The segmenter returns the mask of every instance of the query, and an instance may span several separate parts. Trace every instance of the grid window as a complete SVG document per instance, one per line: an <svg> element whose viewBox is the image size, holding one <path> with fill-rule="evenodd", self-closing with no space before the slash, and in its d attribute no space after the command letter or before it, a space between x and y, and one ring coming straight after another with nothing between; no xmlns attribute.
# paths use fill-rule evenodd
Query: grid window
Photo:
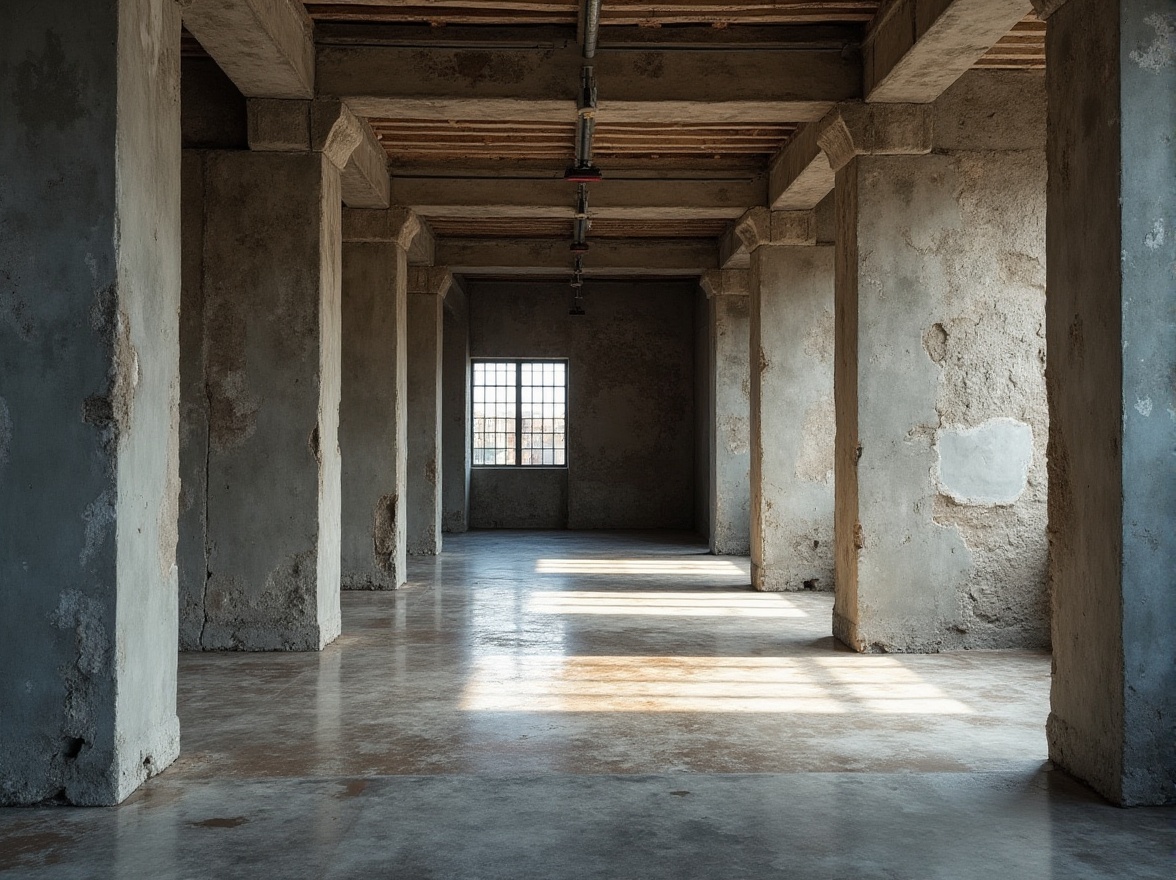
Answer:
<svg viewBox="0 0 1176 880"><path fill-rule="evenodd" d="M474 361L472 380L472 462L474 466L533 466L566 467L567 366L563 361L520 361Z"/></svg>

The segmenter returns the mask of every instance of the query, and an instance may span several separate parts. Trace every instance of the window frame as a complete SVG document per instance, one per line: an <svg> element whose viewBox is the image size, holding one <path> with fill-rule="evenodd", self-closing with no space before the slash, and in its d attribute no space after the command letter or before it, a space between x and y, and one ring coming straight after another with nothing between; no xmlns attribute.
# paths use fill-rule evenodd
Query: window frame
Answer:
<svg viewBox="0 0 1176 880"><path fill-rule="evenodd" d="M567 470L569 466L570 406L570 364L568 358L519 357L471 357L469 369L469 423L468 442L471 469L536 470ZM562 364L564 368L564 450L564 464L522 464L522 457L522 387L522 364ZM474 368L476 364L512 364L515 368L515 464L474 464L475 421Z"/></svg>

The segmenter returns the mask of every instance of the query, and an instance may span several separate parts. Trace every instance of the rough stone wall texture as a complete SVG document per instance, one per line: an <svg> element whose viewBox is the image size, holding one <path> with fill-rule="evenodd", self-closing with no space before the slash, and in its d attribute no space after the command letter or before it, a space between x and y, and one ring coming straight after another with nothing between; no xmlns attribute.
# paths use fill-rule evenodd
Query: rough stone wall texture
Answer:
<svg viewBox="0 0 1176 880"><path fill-rule="evenodd" d="M709 358L710 354L709 299L700 288L695 296L694 313L694 327L695 335L694 352L695 374L694 382L695 444L695 458L694 477L695 485L694 530L706 540L711 533L711 517L710 444L711 440L710 419L712 408Z"/></svg>
<svg viewBox="0 0 1176 880"><path fill-rule="evenodd" d="M447 310L444 319L442 440L443 450L442 485L443 502L442 523L444 532L461 533L469 529L469 506L471 455L470 451L469 338L468 311L456 315Z"/></svg>
<svg viewBox="0 0 1176 880"><path fill-rule="evenodd" d="M342 306L342 384L340 414L340 446L342 454L342 589L394 589L405 581L406 550L407 390L407 254L396 242L345 242L343 253Z"/></svg>
<svg viewBox="0 0 1176 880"><path fill-rule="evenodd" d="M570 301L566 284L480 282L469 285L472 357L569 358L569 435L566 524L571 528L691 528L694 520L694 325L692 303L696 285L685 282L594 282L585 287L587 316L572 319L567 313ZM483 512L478 508L493 477L490 470L475 468L472 475L471 519L476 523L492 517L499 522L519 522L510 511ZM514 496L536 504L544 486L543 509L555 509L562 486L538 476L534 490ZM520 508L518 516L530 516Z"/></svg>
<svg viewBox="0 0 1176 880"><path fill-rule="evenodd" d="M176 525L178 494L178 342L180 278L178 12L171 2L143 0L81 5L50 0L7 15L0 33L0 332L0 703L0 805L55 799L77 804L114 804L171 763L180 749L176 702Z"/></svg>
<svg viewBox="0 0 1176 880"><path fill-rule="evenodd" d="M748 555L750 548L750 369L749 363L750 305L748 295L718 295L710 300L710 330L712 353L711 379L714 410L711 426L711 471L713 510L710 532L711 552L717 555Z"/></svg>
<svg viewBox="0 0 1176 880"><path fill-rule="evenodd" d="M408 329L407 448L407 554L412 555L436 556L442 549L442 463L441 430L443 319L443 299L437 295L410 293L408 297L407 324Z"/></svg>
<svg viewBox="0 0 1176 880"><path fill-rule="evenodd" d="M198 647L208 650L318 650L340 632L339 590L340 474L338 415L340 389L340 201L337 170L320 154L277 154L226 151L204 153L204 223L203 238L204 370L208 415L206 530L207 573L202 592L195 585L185 586L185 633L199 625Z"/></svg>
<svg viewBox="0 0 1176 880"><path fill-rule="evenodd" d="M472 483L471 506L471 527L477 529L566 529L568 525L568 496L569 474L567 469L557 468L522 469L514 468L476 469L476 480Z"/></svg>
<svg viewBox="0 0 1176 880"><path fill-rule="evenodd" d="M833 312L833 247L763 247L752 253L751 342L755 355L751 393L752 584L762 590L834 590L833 483L835 430L833 392L834 317Z"/></svg>
<svg viewBox="0 0 1176 880"><path fill-rule="evenodd" d="M1051 17L1049 28L1049 272L1050 518L1054 667L1048 735L1051 758L1115 802L1127 805L1176 803L1176 564L1176 473L1171 452L1176 448L1176 318L1172 309L1176 278L1176 157L1172 150L1176 118L1176 4L1170 0L1072 0Z"/></svg>
<svg viewBox="0 0 1176 880"><path fill-rule="evenodd" d="M837 636L860 650L942 650L963 647L1045 647L1049 640L1045 563L1047 410L1044 383L1045 217L1044 86L1039 74L968 73L942 100L936 111L937 144L934 154L918 157L859 157L838 174L838 349L856 346L856 366L839 358L839 382L857 385L838 400L838 508L838 597L834 620ZM968 133L992 125L983 95L1024 116L1011 131L1037 131L1037 141L996 150L960 149L973 142Z"/></svg>

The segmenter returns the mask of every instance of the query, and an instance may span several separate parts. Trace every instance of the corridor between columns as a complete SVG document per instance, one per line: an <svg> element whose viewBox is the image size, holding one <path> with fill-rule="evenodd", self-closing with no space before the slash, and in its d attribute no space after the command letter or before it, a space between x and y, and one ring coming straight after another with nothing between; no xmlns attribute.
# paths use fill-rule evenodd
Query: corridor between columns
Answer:
<svg viewBox="0 0 1176 880"><path fill-rule="evenodd" d="M1045 766L1049 655L1029 652L863 656L838 645L828 635L832 596L820 593L761 593L750 590L748 559L711 556L697 537L672 533L506 532L450 535L443 557L410 559L407 585L397 592L348 592L343 595L344 634L320 653L189 653L181 656L179 706L186 751L167 773L150 781L117 812L37 809L0 814L1 867L45 868L52 877L235 876L244 852L264 850L268 877L359 877L390 865L396 877L670 877L747 876L827 876L852 870L866 856L912 877L937 864L935 876L1102 876L1086 869L1101 849L1142 845L1138 877L1163 876L1164 811L1116 812Z"/></svg>

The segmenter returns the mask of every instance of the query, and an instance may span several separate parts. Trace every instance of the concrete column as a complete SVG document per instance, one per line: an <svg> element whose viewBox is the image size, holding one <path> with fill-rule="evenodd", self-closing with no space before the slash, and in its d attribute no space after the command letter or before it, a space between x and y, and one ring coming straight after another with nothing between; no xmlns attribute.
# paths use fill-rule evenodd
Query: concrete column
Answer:
<svg viewBox="0 0 1176 880"><path fill-rule="evenodd" d="M1048 645L1045 448L1048 423L1044 384L1044 90L1039 74L967 74L932 107L893 105L858 131L847 129L825 147L836 174L836 592L834 634L859 651L936 651L967 647L1043 647ZM876 126L892 124L898 132L879 136ZM870 144L886 144L888 155L870 151Z"/></svg>
<svg viewBox="0 0 1176 880"><path fill-rule="evenodd" d="M53 801L92 805L117 803L175 759L180 748L176 707L176 530L178 495L178 317L180 290L179 14L171 0L124 0L95 4L48 0L5 12L0 38L0 350L0 806Z"/></svg>
<svg viewBox="0 0 1176 880"><path fill-rule="evenodd" d="M250 101L248 134L253 151L204 152L184 183L198 176L203 205L199 285L184 284L186 310L190 288L202 290L204 391L207 398L207 461L184 470L197 484L184 490L204 494L205 572L188 567L181 605L185 648L212 650L320 650L340 632L340 454L339 450L341 233L340 174L354 142L355 120L336 101Z"/></svg>
<svg viewBox="0 0 1176 880"><path fill-rule="evenodd" d="M468 303L455 284L445 299L443 362L443 429L442 434L443 456L443 530L452 534L468 531L469 492L471 471L470 450L471 443L469 422L470 412L470 345Z"/></svg>
<svg viewBox="0 0 1176 880"><path fill-rule="evenodd" d="M709 428L710 500L710 551L717 555L746 555L749 551L750 527L749 450L749 301L746 270L717 270L703 274L700 284L708 299L711 392L709 396L712 410Z"/></svg>
<svg viewBox="0 0 1176 880"><path fill-rule="evenodd" d="M831 244L818 244L816 212L776 214L777 226L786 221L792 232L751 249L751 349L756 367L751 374L751 548L753 585L760 590L833 589L833 471L835 430L833 397L834 297L834 256Z"/></svg>
<svg viewBox="0 0 1176 880"><path fill-rule="evenodd" d="M1173 0L1070 0L1048 19L1049 97L1048 341L1050 420L1050 570L1053 606L1054 673L1048 734L1050 758L1119 805L1176 803L1176 544L1176 397L1176 320L1173 309L1176 273L1176 166L1171 137L1176 128L1176 65L1172 29L1176 8Z"/></svg>
<svg viewBox="0 0 1176 880"><path fill-rule="evenodd" d="M345 210L343 227L342 346L342 388L340 414L340 445L342 456L342 585L344 589L394 589L405 581L406 547L407 414L407 318L408 248L420 228L419 219L405 208L385 210Z"/></svg>
<svg viewBox="0 0 1176 880"><path fill-rule="evenodd" d="M444 268L412 268L409 274L408 299L408 408L407 551L409 555L431 556L440 554L442 541L442 362L444 301L452 282L452 275Z"/></svg>

